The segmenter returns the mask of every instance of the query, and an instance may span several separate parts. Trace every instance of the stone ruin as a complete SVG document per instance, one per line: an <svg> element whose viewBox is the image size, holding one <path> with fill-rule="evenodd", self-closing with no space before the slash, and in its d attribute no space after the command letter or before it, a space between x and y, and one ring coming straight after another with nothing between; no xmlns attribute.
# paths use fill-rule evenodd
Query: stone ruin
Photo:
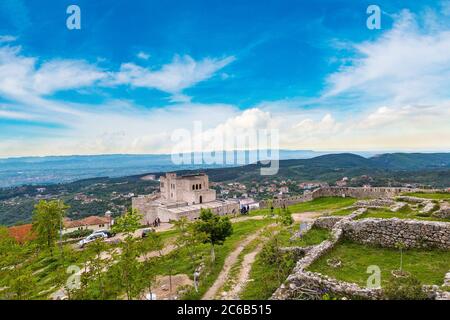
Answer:
<svg viewBox="0 0 450 320"><path fill-rule="evenodd" d="M331 238L318 245L304 248L293 248L300 258L291 274L287 279L274 293L271 298L280 300L304 298L309 299L321 299L323 294L330 293L352 299L382 299L382 290L378 288L365 288L353 283L344 282L319 273L307 271L308 267L319 258L334 248L342 239L346 238L358 243L369 244L385 247L394 247L399 242L404 243L406 248L437 248L450 250L450 223L428 221L392 219L371 219L353 220L357 217L365 213L367 209L361 207L348 216L329 216L319 218L314 222L314 226L331 230ZM442 289L450 283L450 272L446 275L443 286L424 286L424 290L428 295L430 299L443 300L450 300L450 293Z"/></svg>

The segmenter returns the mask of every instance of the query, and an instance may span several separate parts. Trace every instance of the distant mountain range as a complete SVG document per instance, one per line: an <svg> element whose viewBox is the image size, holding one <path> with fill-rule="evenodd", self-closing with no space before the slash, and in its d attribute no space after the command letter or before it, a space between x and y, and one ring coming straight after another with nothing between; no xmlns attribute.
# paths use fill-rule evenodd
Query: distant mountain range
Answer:
<svg viewBox="0 0 450 320"><path fill-rule="evenodd" d="M191 164L175 165L169 154L157 155L112 155L31 157L0 159L0 188L24 185L35 185L59 183L64 183L98 177L122 177L153 172L182 171L189 170L203 170L215 168L243 167L243 171L247 171L256 166L249 158L248 152L244 153L235 153L235 163L229 164ZM416 170L448 168L450 160L450 153L390 153L377 155L373 152L362 152L358 154L319 152L308 150L280 150L279 155L281 162L281 172L288 171L292 173L302 166L326 170L339 167L355 170L367 169L388 170ZM263 155L257 159L265 159Z"/></svg>
<svg viewBox="0 0 450 320"><path fill-rule="evenodd" d="M439 187L450 186L450 153L396 153L376 155L368 158L349 153L329 154L307 159L292 159L280 161L280 168L275 178L282 179L290 179L304 181L310 180L332 182L345 176L354 177L366 175L372 177L377 185L389 185L403 183L414 183ZM263 166L259 163L240 167L205 170L210 176L213 181L222 181L235 180L240 181L261 180L260 169Z"/></svg>
<svg viewBox="0 0 450 320"><path fill-rule="evenodd" d="M97 177L118 177L141 174L151 172L157 172L181 170L231 167L240 165L249 164L256 161L251 161L247 152L235 152L235 163L225 165L223 164L190 164L178 165L174 164L170 154L152 155L106 155L84 156L65 156L31 157L14 158L0 159L0 188L30 184L36 185L43 184L62 183ZM289 159L304 159L311 158L329 153L330 152L319 152L307 150L280 150L279 155L280 159L284 160ZM369 156L375 153L364 152L359 155ZM262 155L257 159L265 159ZM232 152L227 152L228 157ZM193 153L191 157L198 155Z"/></svg>

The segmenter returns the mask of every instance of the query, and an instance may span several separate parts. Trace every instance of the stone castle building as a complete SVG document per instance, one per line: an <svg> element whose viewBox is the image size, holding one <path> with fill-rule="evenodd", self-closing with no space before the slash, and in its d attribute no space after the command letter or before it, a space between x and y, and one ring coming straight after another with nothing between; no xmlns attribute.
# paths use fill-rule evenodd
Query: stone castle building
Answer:
<svg viewBox="0 0 450 320"><path fill-rule="evenodd" d="M220 200L216 199L216 191L209 188L209 177L205 174L197 174L178 176L174 173L167 173L165 177L160 176L160 194L141 196L132 198L132 205L133 209L137 209L143 216L143 224L152 224L158 218L163 222L168 222L171 220L177 220L184 216L191 220L198 219L201 209L210 209L215 213L221 215L239 213L239 202L231 200Z"/></svg>

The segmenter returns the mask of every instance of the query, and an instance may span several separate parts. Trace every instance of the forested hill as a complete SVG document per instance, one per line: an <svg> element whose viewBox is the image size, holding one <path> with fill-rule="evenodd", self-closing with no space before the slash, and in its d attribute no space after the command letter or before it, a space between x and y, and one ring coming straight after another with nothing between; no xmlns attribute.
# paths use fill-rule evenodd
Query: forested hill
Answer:
<svg viewBox="0 0 450 320"><path fill-rule="evenodd" d="M344 177L349 177L349 186L360 186L367 184L374 186L403 186L409 184L430 187L450 187L450 153L417 154L409 153L400 153L384 154L367 158L349 153L323 155L308 159L280 160L278 173L273 176L262 176L260 171L262 167L260 163L238 167L177 171L179 175L188 173L205 172L213 182L229 182L258 183L280 181L289 179L296 182L313 181L327 182L332 185ZM17 187L0 189L0 224L12 224L30 221L33 207L40 199L61 199L71 206L69 214L75 218L90 215L100 215L109 210L118 215L130 204L132 195L143 194L148 194L158 189L159 182L141 178L150 173L123 177L103 177L80 180L68 183L40 185L29 185ZM158 177L165 172L152 172Z"/></svg>
<svg viewBox="0 0 450 320"><path fill-rule="evenodd" d="M299 180L317 180L329 182L333 182L345 176L350 178L363 175L373 176L377 185L401 183L416 183L441 187L450 185L450 153L418 154L395 153L376 156L367 158L349 153L324 155L309 159L280 160L277 178ZM260 176L260 163L246 166L233 168L205 170L210 176L213 181L224 181L233 180L240 181L270 179L272 178Z"/></svg>

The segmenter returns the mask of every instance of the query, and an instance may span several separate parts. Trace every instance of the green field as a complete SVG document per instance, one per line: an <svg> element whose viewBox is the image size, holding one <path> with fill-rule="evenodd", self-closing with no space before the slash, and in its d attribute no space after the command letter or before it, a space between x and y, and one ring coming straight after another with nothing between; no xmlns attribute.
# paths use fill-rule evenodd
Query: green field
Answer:
<svg viewBox="0 0 450 320"><path fill-rule="evenodd" d="M352 205L358 200L353 198L331 197L321 197L323 198L318 198L311 201L288 206L292 213L312 212L321 211L326 211L335 210L347 207Z"/></svg>
<svg viewBox="0 0 450 320"><path fill-rule="evenodd" d="M250 274L250 279L252 279L245 287L240 297L245 300L261 300L268 299L281 284L283 282L290 272L285 272L280 279L276 276L279 271L276 265L272 265L265 263L262 259L260 254L258 254L252 267ZM278 238L281 246L298 246L303 247L305 246L316 245L329 238L330 234L328 230L316 228L312 228L302 237L304 238L294 241L290 241L291 233L288 229L284 229L279 233ZM290 259L289 264L290 262L292 269L295 265L295 260L291 257L286 257L286 259Z"/></svg>
<svg viewBox="0 0 450 320"><path fill-rule="evenodd" d="M423 198L429 199L440 200L450 200L450 192L436 192L432 193L418 192L414 192L410 193L405 193L401 195L407 196Z"/></svg>
<svg viewBox="0 0 450 320"><path fill-rule="evenodd" d="M400 259L400 255L399 250L386 248L375 247L344 241L327 254L319 258L308 270L321 273L335 278L339 280L356 283L362 286L366 286L367 279L369 275L366 271L368 266L373 265L380 266L382 278L381 276L382 285L386 283L391 274L391 270L399 269ZM423 284L434 285L443 285L445 273L449 271L450 265L450 251L412 249L403 251L403 270L410 272L413 276L417 277ZM327 265L326 261L331 258L341 259L342 263L342 267L338 268L333 268Z"/></svg>
<svg viewBox="0 0 450 320"><path fill-rule="evenodd" d="M429 216L420 216L418 212L413 210L402 210L397 212L393 212L389 210L383 209L368 209L367 212L357 217L356 216L356 220L367 218L380 218L387 219L391 218L408 219L422 220L433 221L439 221L450 222L450 219L446 219Z"/></svg>
<svg viewBox="0 0 450 320"><path fill-rule="evenodd" d="M356 208L345 208L343 209L339 209L341 210L334 211L329 214L332 216L345 216L349 215L358 209Z"/></svg>
<svg viewBox="0 0 450 320"><path fill-rule="evenodd" d="M280 241L282 246L290 247L297 246L302 247L315 245L320 243L325 240L326 240L330 237L330 233L327 229L318 228L312 227L303 237L295 239L294 241L291 241L292 234L299 229L299 224L295 224L291 230L285 229L282 230L279 235Z"/></svg>

